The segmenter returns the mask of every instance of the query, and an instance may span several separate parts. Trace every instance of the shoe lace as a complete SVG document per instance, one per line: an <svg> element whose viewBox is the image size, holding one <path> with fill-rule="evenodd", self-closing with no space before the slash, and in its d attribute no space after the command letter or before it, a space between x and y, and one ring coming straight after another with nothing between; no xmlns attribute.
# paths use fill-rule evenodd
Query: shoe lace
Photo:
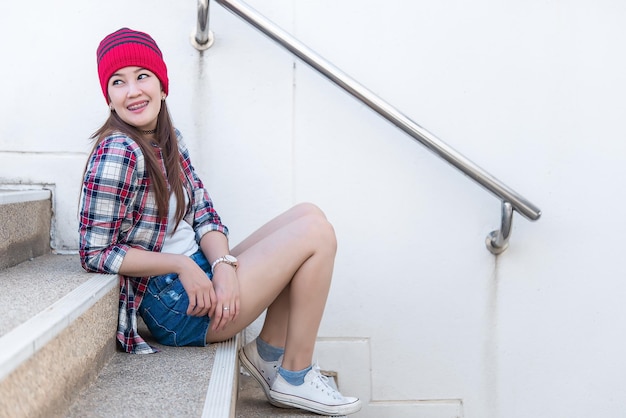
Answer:
<svg viewBox="0 0 626 418"><path fill-rule="evenodd" d="M321 369L317 363L312 364L312 369L316 376L311 382L317 389L321 389L321 391L334 399L342 399L343 397L340 393L331 386L330 387L329 378L321 373Z"/></svg>

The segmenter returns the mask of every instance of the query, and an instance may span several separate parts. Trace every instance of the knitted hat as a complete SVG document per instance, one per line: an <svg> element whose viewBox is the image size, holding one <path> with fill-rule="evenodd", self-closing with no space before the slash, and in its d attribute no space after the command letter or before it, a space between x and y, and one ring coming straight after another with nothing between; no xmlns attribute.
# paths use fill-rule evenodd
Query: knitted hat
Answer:
<svg viewBox="0 0 626 418"><path fill-rule="evenodd" d="M97 57L98 73L103 94L108 104L108 84L109 80L114 73L120 69L129 66L136 66L144 68L154 73L160 81L164 92L168 95L168 85L167 68L163 58L162 53L158 46L151 36L145 33L125 28L123 28L105 37L101 42L97 50Z"/></svg>

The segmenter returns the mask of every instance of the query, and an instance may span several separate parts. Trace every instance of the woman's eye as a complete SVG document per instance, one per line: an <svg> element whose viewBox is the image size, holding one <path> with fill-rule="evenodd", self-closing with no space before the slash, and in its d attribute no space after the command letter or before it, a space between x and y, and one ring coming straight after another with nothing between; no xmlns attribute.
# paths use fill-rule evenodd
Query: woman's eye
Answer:
<svg viewBox="0 0 626 418"><path fill-rule="evenodd" d="M118 79L114 80L112 80L111 85L115 86L118 85L122 84L122 80Z"/></svg>
<svg viewBox="0 0 626 418"><path fill-rule="evenodd" d="M144 73L143 73L138 76L138 80L139 80L149 77L149 75Z"/></svg>

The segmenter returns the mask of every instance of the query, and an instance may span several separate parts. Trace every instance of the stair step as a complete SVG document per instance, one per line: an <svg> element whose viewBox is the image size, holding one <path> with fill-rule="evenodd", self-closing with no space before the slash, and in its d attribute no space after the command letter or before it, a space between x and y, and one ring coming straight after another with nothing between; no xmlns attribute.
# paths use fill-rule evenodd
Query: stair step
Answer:
<svg viewBox="0 0 626 418"><path fill-rule="evenodd" d="M224 343L209 345L205 347L171 347L160 345L153 340L140 319L139 330L148 343L159 349L160 353L143 355L133 355L117 352L102 370L94 383L82 391L65 418L100 417L190 417L225 418L234 416L237 385L237 370L236 356L239 337Z"/></svg>
<svg viewBox="0 0 626 418"><path fill-rule="evenodd" d="M0 323L0 337L37 314L44 308L51 305L94 276L84 271L80 265L78 255L63 255L47 254L0 271L0 284L6 291L0 293L0 309L3 319Z"/></svg>
<svg viewBox="0 0 626 418"><path fill-rule="evenodd" d="M95 382L81 392L76 403L71 406L66 418L101 417L184 417L199 416L203 408L217 346L176 348L161 346L149 340L152 345L161 349L159 353L147 355L131 355L117 351L110 362L103 368Z"/></svg>
<svg viewBox="0 0 626 418"><path fill-rule="evenodd" d="M0 218L2 222L0 226L0 269L16 265L24 261L50 252L50 236L52 209L50 191L41 189L33 190L0 188Z"/></svg>
<svg viewBox="0 0 626 418"><path fill-rule="evenodd" d="M68 407L79 389L94 378L98 371L115 352L114 332L117 321L117 277L113 275L90 274L81 269L77 255L46 255L7 269L0 271L0 280L4 291L0 295L0 313L6 319L0 341L0 416L15 417L39 417L60 416Z"/></svg>
<svg viewBox="0 0 626 418"><path fill-rule="evenodd" d="M131 355L116 351L115 332L117 326L118 276L87 273L80 266L78 256L49 254L0 271L0 279L5 291L0 294L0 312L5 318L0 335L0 417L59 417L172 416L233 417L237 400L238 378L237 352L239 345L239 336L223 343L200 347L171 348L155 343L141 320L140 331L147 341L161 349L160 353L149 355ZM129 400L132 396L133 408L129 413Z"/></svg>
<svg viewBox="0 0 626 418"><path fill-rule="evenodd" d="M320 415L310 412L298 409L290 408L279 408L270 404L267 400L264 392L254 378L246 372L240 375L239 380L239 393L236 411L236 418L273 417L273 418L280 417L290 418L295 417L303 418L304 417L320 417Z"/></svg>

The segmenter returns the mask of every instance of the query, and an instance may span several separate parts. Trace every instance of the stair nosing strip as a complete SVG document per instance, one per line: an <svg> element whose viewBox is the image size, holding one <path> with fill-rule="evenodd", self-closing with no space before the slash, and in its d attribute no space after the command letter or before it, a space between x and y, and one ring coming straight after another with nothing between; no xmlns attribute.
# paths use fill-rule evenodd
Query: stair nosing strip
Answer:
<svg viewBox="0 0 626 418"><path fill-rule="evenodd" d="M95 304L98 300L112 289L118 282L116 275L96 274L92 278L25 322L21 324L0 338L0 381L6 377L47 343L55 337L70 324Z"/></svg>
<svg viewBox="0 0 626 418"><path fill-rule="evenodd" d="M50 199L51 195L50 190L43 189L39 190L22 190L4 189L0 189L0 205L8 204L21 203L36 201L46 200Z"/></svg>
<svg viewBox="0 0 626 418"><path fill-rule="evenodd" d="M237 381L236 377L238 362L238 350L240 338L239 333L236 336L224 342L218 343L213 364L211 371L211 376L207 390L202 414L202 418L227 418L233 416L234 412L234 405L233 400L236 401Z"/></svg>

